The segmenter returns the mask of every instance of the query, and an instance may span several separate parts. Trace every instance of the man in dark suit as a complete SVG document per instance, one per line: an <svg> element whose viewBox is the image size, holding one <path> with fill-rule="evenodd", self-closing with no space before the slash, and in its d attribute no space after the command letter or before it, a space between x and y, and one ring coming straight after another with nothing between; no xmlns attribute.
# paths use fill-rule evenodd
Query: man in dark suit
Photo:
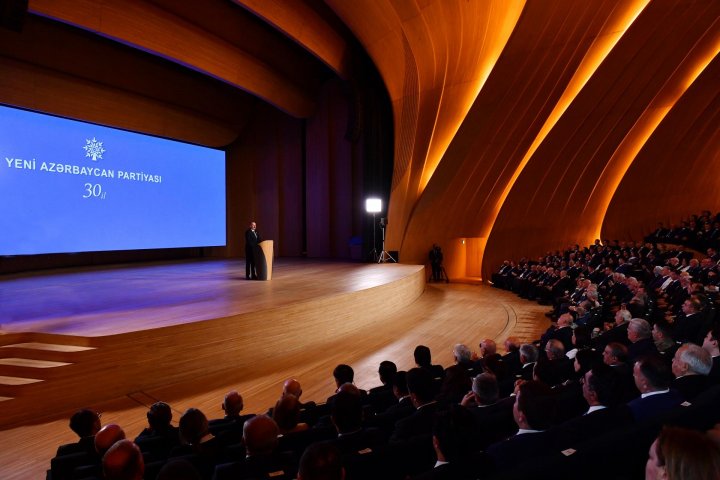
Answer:
<svg viewBox="0 0 720 480"><path fill-rule="evenodd" d="M245 232L245 246L246 268L246 279L258 279L257 273L255 253L255 249L262 240L260 233L257 230L256 222L252 221L249 225L249 227Z"/></svg>
<svg viewBox="0 0 720 480"><path fill-rule="evenodd" d="M653 341L651 328L649 324L645 319L639 318L633 318L629 323L627 332L627 336L630 343L628 347L628 360L631 364L643 356L651 355L660 356Z"/></svg>
<svg viewBox="0 0 720 480"><path fill-rule="evenodd" d="M375 387L369 390L368 395L368 400L373 409L377 413L382 412L397 402L393 390L393 386L397 370L396 363L386 360L380 363L378 371L379 378L382 384L381 386Z"/></svg>
<svg viewBox="0 0 720 480"><path fill-rule="evenodd" d="M100 416L97 412L87 409L83 409L74 413L71 418L69 424L72 431L79 436L79 442L59 446L57 453L58 456L83 452L94 456L96 454L94 444L94 437L101 428Z"/></svg>
<svg viewBox="0 0 720 480"><path fill-rule="evenodd" d="M696 299L686 299L682 305L682 314L676 318L673 325L674 329L674 333L673 337L678 341L682 343L689 342L700 344L703 336L703 331L706 326L704 317L701 312L702 304Z"/></svg>
<svg viewBox="0 0 720 480"><path fill-rule="evenodd" d="M671 388L676 390L682 394L685 400L691 401L708 387L708 376L712 367L712 359L709 353L701 347L690 343L686 343L677 350L672 362L672 371L676 378L671 384Z"/></svg>
<svg viewBox="0 0 720 480"><path fill-rule="evenodd" d="M663 360L656 356L648 356L642 358L635 363L633 370L633 376L637 387L642 396L629 402L628 405L632 412L633 416L638 423L654 418L680 405L684 400L681 394L670 388L673 377L672 371Z"/></svg>
<svg viewBox="0 0 720 480"><path fill-rule="evenodd" d="M390 439L391 443L401 442L416 436L432 433L432 428L438 408L438 404L434 399L432 379L429 372L420 368L414 368L407 372L407 384L411 399L416 409L414 413L396 423L395 429Z"/></svg>
<svg viewBox="0 0 720 480"><path fill-rule="evenodd" d="M496 377L490 373L483 373L473 378L472 390L463 399L461 403L473 415L476 428L473 441L478 449L484 449L491 444L508 437L517 431L512 412L514 401L514 397L499 398L499 385Z"/></svg>
<svg viewBox="0 0 720 480"><path fill-rule="evenodd" d="M493 459L497 469L501 471L554 451L554 436L549 430L554 412L554 396L552 390L541 382L530 381L519 385L513 409L514 418L519 428L518 433L506 440L491 445L487 450L488 455Z"/></svg>
<svg viewBox="0 0 720 480"><path fill-rule="evenodd" d="M570 420L554 428L560 451L575 446L580 443L610 431L627 425L632 422L632 416L627 406L619 402L618 388L619 378L610 366L603 364L597 364L583 376L582 393L589 406L588 411L581 416Z"/></svg>
<svg viewBox="0 0 720 480"><path fill-rule="evenodd" d="M231 391L226 394L221 407L225 414L224 418L220 419L214 419L209 421L209 430L214 436L219 437L224 444L240 443L242 436L242 431L245 421L253 417L255 414L241 415L244 405L243 397L236 391Z"/></svg>
<svg viewBox="0 0 720 480"><path fill-rule="evenodd" d="M414 351L414 359L417 367L428 370L433 379L441 379L444 375L444 369L441 365L433 364L431 362L431 352L428 346L418 345Z"/></svg>

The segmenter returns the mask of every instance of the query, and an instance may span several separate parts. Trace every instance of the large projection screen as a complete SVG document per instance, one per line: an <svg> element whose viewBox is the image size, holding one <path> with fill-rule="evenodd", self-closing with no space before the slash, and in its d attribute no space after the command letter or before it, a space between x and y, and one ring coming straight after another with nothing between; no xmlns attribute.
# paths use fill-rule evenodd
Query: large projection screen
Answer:
<svg viewBox="0 0 720 480"><path fill-rule="evenodd" d="M226 245L225 155L223 151L18 109L0 106L0 256L36 254L219 246Z"/></svg>

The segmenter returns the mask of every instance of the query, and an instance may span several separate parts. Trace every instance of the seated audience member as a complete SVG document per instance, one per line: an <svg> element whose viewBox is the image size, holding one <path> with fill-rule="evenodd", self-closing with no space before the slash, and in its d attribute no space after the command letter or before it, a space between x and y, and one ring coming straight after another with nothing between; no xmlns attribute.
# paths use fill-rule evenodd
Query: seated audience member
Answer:
<svg viewBox="0 0 720 480"><path fill-rule="evenodd" d="M659 355L652 338L651 328L648 322L644 319L638 318L630 319L627 332L627 336L630 343L628 347L628 359L630 363L634 363L638 359L643 356L652 355Z"/></svg>
<svg viewBox="0 0 720 480"><path fill-rule="evenodd" d="M179 430L181 441L185 444L175 449L171 452L171 456L193 455L193 460L191 460L203 478L209 478L212 474L215 464L221 459L224 446L221 441L210 433L208 420L201 410L194 408L190 408L184 412L179 421Z"/></svg>
<svg viewBox="0 0 720 480"><path fill-rule="evenodd" d="M659 320L652 326L652 337L659 354L666 362L670 363L680 345L672 339L672 330L669 324L664 320Z"/></svg>
<svg viewBox="0 0 720 480"><path fill-rule="evenodd" d="M303 431L309 428L308 424L299 422L300 414L300 403L298 399L292 395L287 395L278 400L273 410L272 418L276 423L281 434L285 435L291 433Z"/></svg>
<svg viewBox="0 0 720 480"><path fill-rule="evenodd" d="M397 402L393 393L393 385L397 371L397 367L394 362L386 360L380 363L378 371L379 378L382 385L369 390L368 395L368 399L372 407L374 412L381 412Z"/></svg>
<svg viewBox="0 0 720 480"><path fill-rule="evenodd" d="M691 298L684 301L682 305L682 314L676 317L673 323L673 337L678 341L682 343L691 342L699 345L702 341L704 328L706 324L704 316L701 312L702 306L700 302L696 299Z"/></svg>
<svg viewBox="0 0 720 480"><path fill-rule="evenodd" d="M475 371L480 372L484 371L487 363L491 363L502 357L497 352L497 347L496 342L491 339L483 339L479 345L479 354L473 354L472 357L475 364Z"/></svg>
<svg viewBox="0 0 720 480"><path fill-rule="evenodd" d="M710 354L712 361L712 367L709 376L709 382L716 384L720 383L720 348L719 344L720 336L720 327L716 326L708 331L703 341L702 348Z"/></svg>
<svg viewBox="0 0 720 480"><path fill-rule="evenodd" d="M334 400L335 395L339 391L341 386L347 383L354 384L354 370L349 365L343 364L339 364L333 371L333 376L336 387L335 394L329 397L326 402L327 408L332 408L332 403ZM364 404L367 392L363 390L359 390Z"/></svg>
<svg viewBox="0 0 720 480"><path fill-rule="evenodd" d="M468 371L460 365L453 365L446 370L439 393L436 398L442 405L458 404L471 387L472 381Z"/></svg>
<svg viewBox="0 0 720 480"><path fill-rule="evenodd" d="M618 393L618 376L609 366L602 363L596 363L584 375L582 386L582 394L589 407L586 413L569 420L555 428L559 449L564 449L576 446L577 444L615 429L623 427L633 422L630 411L626 405L621 403Z"/></svg>
<svg viewBox="0 0 720 480"><path fill-rule="evenodd" d="M386 409L385 411L370 418L367 422L369 426L375 426L380 428L389 436L398 420L406 417L416 411L407 388L407 372L403 371L399 371L396 375L393 387L393 392L396 400L394 404Z"/></svg>
<svg viewBox="0 0 720 480"><path fill-rule="evenodd" d="M645 476L646 480L714 480L718 478L720 470L720 448L708 436L696 431L673 427L665 427L650 447L646 465Z"/></svg>
<svg viewBox="0 0 720 480"><path fill-rule="evenodd" d="M546 360L541 360L536 363L533 376L534 380L542 381L546 384L552 387L560 384L569 379L573 371L573 362L566 357L563 343L559 340L555 339L550 339L545 346ZM540 374L543 378L536 378Z"/></svg>
<svg viewBox="0 0 720 480"><path fill-rule="evenodd" d="M508 437L516 431L516 427L512 413L514 397L499 398L499 386L495 376L489 373L482 373L473 379L472 391L463 398L461 405L467 408L473 416L478 428L474 440L479 449Z"/></svg>
<svg viewBox="0 0 720 480"><path fill-rule="evenodd" d="M572 314L566 313L559 316L557 324L550 327L548 329L542 337L540 343L540 348L544 350L549 340L555 339L561 342L565 352L573 349L572 338L573 330L572 328L573 320Z"/></svg>
<svg viewBox="0 0 720 480"><path fill-rule="evenodd" d="M111 446L117 442L126 438L124 430L118 424L108 424L101 428L95 436L95 450L101 458L106 453Z"/></svg>
<svg viewBox="0 0 720 480"><path fill-rule="evenodd" d="M444 368L440 365L431 364L431 351L427 346L419 345L414 349L414 359L417 366L418 367L429 371L433 379L443 378L444 374Z"/></svg>
<svg viewBox="0 0 720 480"><path fill-rule="evenodd" d="M104 455L102 461L102 468L105 480L143 480L144 466L143 456L138 447L132 441L123 439L118 441L111 446Z"/></svg>
<svg viewBox="0 0 720 480"><path fill-rule="evenodd" d="M538 350L533 344L523 344L520 348L520 361L522 365L519 377L525 380L532 380L534 367L537 362L539 354Z"/></svg>
<svg viewBox="0 0 720 480"><path fill-rule="evenodd" d="M508 376L513 377L519 373L522 366L520 362L520 348L522 344L517 337L508 337L504 343L506 353L502 357L502 361L505 366L505 369Z"/></svg>
<svg viewBox="0 0 720 480"><path fill-rule="evenodd" d="M579 350L590 349L592 343L591 338L590 330L586 327L581 325L576 327L573 331L571 339L572 345L572 349L566 352L566 356L571 360L575 358L575 356Z"/></svg>
<svg viewBox="0 0 720 480"><path fill-rule="evenodd" d="M325 442L320 442L309 446L303 454L300 460L297 480L343 480L345 476L341 455L336 446L331 443Z"/></svg>
<svg viewBox="0 0 720 480"><path fill-rule="evenodd" d="M344 454L354 453L368 448L372 449L379 445L383 440L379 430L372 428L363 428L363 409L359 389L351 384L344 384L336 396L331 415L332 422L337 431L337 438L330 441Z"/></svg>
<svg viewBox="0 0 720 480"><path fill-rule="evenodd" d="M455 363L456 364L452 366L445 369L447 375L448 370L457 368L465 370L470 375L474 372L475 366L474 362L472 360L472 353L466 345L462 344L456 344L453 348L453 354Z"/></svg>
<svg viewBox="0 0 720 480"><path fill-rule="evenodd" d="M552 435L548 430L554 417L554 396L550 388L539 382L529 381L519 385L515 399L513 410L514 418L519 428L518 433L504 441L495 443L488 448L487 452L494 462L497 469L502 470L517 466L523 462L548 454L555 448Z"/></svg>
<svg viewBox="0 0 720 480"><path fill-rule="evenodd" d="M631 313L627 310L621 309L616 312L614 319L614 323L606 328L607 329L594 339L595 348L600 349L612 342L620 343L625 345L629 344L627 332L631 318L632 320Z"/></svg>
<svg viewBox="0 0 720 480"><path fill-rule="evenodd" d="M83 409L76 412L71 416L69 424L71 430L77 435L79 439L77 443L68 444L60 446L57 451L57 456L81 452L95 455L94 436L101 428L100 416L97 412L87 409Z"/></svg>
<svg viewBox="0 0 720 480"><path fill-rule="evenodd" d="M172 418L172 411L169 405L164 402L157 402L152 405L147 413L148 427L143 430L134 441L143 452L150 453L162 459L167 458L172 449L180 445L179 429L171 424Z"/></svg>
<svg viewBox="0 0 720 480"><path fill-rule="evenodd" d="M261 479L278 477L291 478L296 472L295 461L291 455L277 452L279 430L276 423L266 415L257 415L245 422L243 429L243 439L246 449L246 456L243 460L231 463L221 464L216 467L214 478L219 479Z"/></svg>
<svg viewBox="0 0 720 480"><path fill-rule="evenodd" d="M414 368L407 372L407 384L412 402L416 409L412 414L400 420L396 423L394 431L389 442L400 442L411 438L417 436L431 433L435 415L438 409L438 404L434 399L432 378L429 372L420 368Z"/></svg>
<svg viewBox="0 0 720 480"><path fill-rule="evenodd" d="M678 406L684 400L681 394L670 388L673 378L672 372L665 362L657 356L648 356L642 358L635 363L633 370L633 375L637 388L640 392L641 396L629 402L628 405L632 412L633 416L638 423L654 418Z"/></svg>
<svg viewBox="0 0 720 480"><path fill-rule="evenodd" d="M671 383L671 388L680 392L685 400L691 401L708 387L708 376L712 367L712 360L709 353L701 347L690 343L686 343L677 350L672 362L672 372L676 378Z"/></svg>
<svg viewBox="0 0 720 480"><path fill-rule="evenodd" d="M287 395L293 395L298 399L300 408L300 414L299 421L313 426L317 420L317 415L318 415L316 402L311 401L303 403L301 398L303 391L300 382L296 379L292 378L286 380L283 385L283 389L281 394L281 398ZM267 415L272 417L272 408L270 408Z"/></svg>
<svg viewBox="0 0 720 480"><path fill-rule="evenodd" d="M253 414L241 415L241 413L244 408L244 401L242 396L236 391L230 391L225 396L221 407L225 414L224 418L220 419L211 419L208 424L211 433L216 436L223 435L223 443L234 443L240 440L242 436L242 428L245 421L254 416Z"/></svg>
<svg viewBox="0 0 720 480"><path fill-rule="evenodd" d="M435 451L437 460L433 470L415 477L414 480L452 480L475 479L476 475L474 473L478 466L472 461L472 455L476 449L474 443L475 427L472 416L467 410L457 406L452 406L449 411L438 414L433 427L433 447Z"/></svg>

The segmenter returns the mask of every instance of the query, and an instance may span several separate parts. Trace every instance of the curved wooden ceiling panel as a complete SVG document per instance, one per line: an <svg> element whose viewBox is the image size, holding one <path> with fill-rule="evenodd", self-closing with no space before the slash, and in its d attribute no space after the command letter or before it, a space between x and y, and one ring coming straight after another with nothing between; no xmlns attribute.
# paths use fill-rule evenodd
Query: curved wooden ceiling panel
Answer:
<svg viewBox="0 0 720 480"><path fill-rule="evenodd" d="M515 184L503 206L487 245L486 258L491 265L504 258L539 252L568 243L588 243L598 236L607 206L623 175L632 163L636 155L688 85L718 52L716 39L719 8L717 2L696 1L692 2L652 2L637 18L623 37L600 66L535 153ZM526 239L518 249L517 238Z"/></svg>
<svg viewBox="0 0 720 480"><path fill-rule="evenodd" d="M269 65L230 42L167 10L141 0L126 0L122 2L109 2L101 0L86 0L82 2L74 2L63 0L30 0L29 11L34 14L47 17L74 25L127 44L200 71L247 91L296 117L306 117L312 114L315 108L314 97L286 77L273 70Z"/></svg>

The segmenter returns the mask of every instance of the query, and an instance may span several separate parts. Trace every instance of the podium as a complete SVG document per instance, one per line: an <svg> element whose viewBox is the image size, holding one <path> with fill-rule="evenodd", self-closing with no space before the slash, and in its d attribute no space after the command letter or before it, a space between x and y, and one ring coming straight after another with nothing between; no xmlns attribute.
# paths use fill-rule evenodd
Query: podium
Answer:
<svg viewBox="0 0 720 480"><path fill-rule="evenodd" d="M259 280L271 280L272 275L273 253L273 240L264 240L257 245L254 249L256 269Z"/></svg>

